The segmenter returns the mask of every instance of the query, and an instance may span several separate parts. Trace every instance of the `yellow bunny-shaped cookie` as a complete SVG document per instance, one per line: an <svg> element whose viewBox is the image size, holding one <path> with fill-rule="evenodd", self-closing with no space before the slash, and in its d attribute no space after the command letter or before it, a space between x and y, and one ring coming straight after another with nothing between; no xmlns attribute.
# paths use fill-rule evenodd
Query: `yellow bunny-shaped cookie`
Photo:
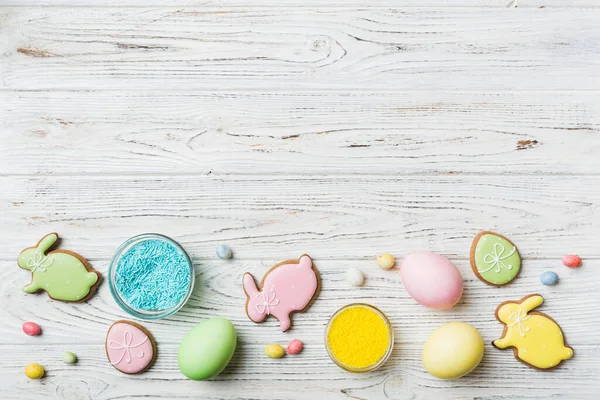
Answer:
<svg viewBox="0 0 600 400"><path fill-rule="evenodd" d="M538 369L550 369L556 367L559 363L572 357L574 353L572 348L566 345L561 328L553 319L543 313L530 311L542 304L543 300L542 295L534 294L525 297L518 301L506 301L498 306L495 313L496 319L505 325L502 337L491 344L500 349L505 349L512 346L515 358L528 365Z"/></svg>

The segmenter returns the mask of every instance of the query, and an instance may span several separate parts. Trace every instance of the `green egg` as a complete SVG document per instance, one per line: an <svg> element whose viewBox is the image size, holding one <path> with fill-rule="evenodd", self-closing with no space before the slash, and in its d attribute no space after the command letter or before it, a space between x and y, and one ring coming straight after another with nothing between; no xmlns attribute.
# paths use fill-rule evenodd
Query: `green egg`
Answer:
<svg viewBox="0 0 600 400"><path fill-rule="evenodd" d="M180 345L178 353L178 366L182 373L188 378L194 380L205 380L213 378L223 371L230 361L235 351L236 345L236 331L234 326L229 320L221 318L212 318L198 324L187 333Z"/></svg>

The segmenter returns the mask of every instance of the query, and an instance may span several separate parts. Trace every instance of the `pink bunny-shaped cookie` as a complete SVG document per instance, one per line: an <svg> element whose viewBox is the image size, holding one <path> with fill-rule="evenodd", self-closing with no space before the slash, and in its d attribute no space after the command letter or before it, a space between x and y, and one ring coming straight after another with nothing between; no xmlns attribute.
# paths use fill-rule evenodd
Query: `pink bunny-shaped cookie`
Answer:
<svg viewBox="0 0 600 400"><path fill-rule="evenodd" d="M308 308L312 300L316 296L319 285L318 271L314 268L311 258L307 255L302 255L299 260L290 260L277 264L266 273L261 282L259 290L256 285L255 281L250 273L245 273L243 277L243 288L247 296L246 307L246 313L253 322L260 323L270 314L279 320L281 331L286 332L291 327L290 314L297 311L303 311Z"/></svg>

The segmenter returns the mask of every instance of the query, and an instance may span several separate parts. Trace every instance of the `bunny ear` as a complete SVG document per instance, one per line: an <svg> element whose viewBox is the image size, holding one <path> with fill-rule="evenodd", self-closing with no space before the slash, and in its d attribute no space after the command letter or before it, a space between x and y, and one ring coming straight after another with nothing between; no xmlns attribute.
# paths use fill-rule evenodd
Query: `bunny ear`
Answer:
<svg viewBox="0 0 600 400"><path fill-rule="evenodd" d="M312 260L307 254L301 256L298 263L301 267L308 268L312 268Z"/></svg>
<svg viewBox="0 0 600 400"><path fill-rule="evenodd" d="M254 297L255 295L259 293L259 291L256 285L256 283L254 279L250 273L245 273L243 277L243 287L246 294L250 297Z"/></svg>
<svg viewBox="0 0 600 400"><path fill-rule="evenodd" d="M521 303L522 308L523 308L528 312L534 309L543 303L543 297L538 294L534 294L536 295L531 295L526 297Z"/></svg>
<svg viewBox="0 0 600 400"><path fill-rule="evenodd" d="M37 246L37 248L40 252L44 253L57 241L58 237L59 236L55 233L51 233L42 238Z"/></svg>

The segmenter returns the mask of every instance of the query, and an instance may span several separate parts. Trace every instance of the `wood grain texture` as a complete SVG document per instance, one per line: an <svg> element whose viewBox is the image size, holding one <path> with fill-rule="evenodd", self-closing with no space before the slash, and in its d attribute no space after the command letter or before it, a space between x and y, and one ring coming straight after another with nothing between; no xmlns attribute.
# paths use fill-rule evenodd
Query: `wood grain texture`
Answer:
<svg viewBox="0 0 600 400"><path fill-rule="evenodd" d="M179 173L214 174L387 174L523 174L546 173L567 175L599 173L597 155L600 150L600 92L410 92L217 92L209 93L155 92L145 93L111 92L21 92L0 92L0 104L7 104L0 112L0 158L6 162L0 174L53 174L68 175L91 174L175 174Z"/></svg>
<svg viewBox="0 0 600 400"><path fill-rule="evenodd" d="M459 380L445 381L433 378L423 371L421 364L421 346L398 346L387 364L373 373L357 375L342 371L331 362L322 348L308 350L300 357L287 357L274 361L266 358L262 352L263 346L244 346L240 345L229 367L215 381L195 382L185 379L179 371L174 356L159 357L155 365L143 375L127 377L114 370L101 352L103 346L73 345L67 348L82 357L77 366L67 366L60 361L61 350L47 346L31 346L46 361L49 374L43 381L27 381L17 364L27 362L30 357L24 357L21 347L0 346L6 356L0 363L0 371L6 378L9 399L38 398L49 396L57 398L98 399L136 398L165 399L193 398L216 399L314 399L324 395L334 399L406 399L427 400L438 396L447 399L515 399L516 395L527 396L519 398L542 399L549 395L558 398L595 399L596 394L591 383L597 378L598 368L595 362L600 353L599 348L578 348L582 352L570 360L571 366L562 367L551 373L540 373L523 366L507 352L494 351L489 344L484 355L483 364L470 375ZM175 354L178 346L166 345L159 347L166 353ZM556 376L574 374L567 384ZM498 373L504 373L504 380L498 377Z"/></svg>
<svg viewBox="0 0 600 400"><path fill-rule="evenodd" d="M0 399L68 399L193 398L214 399L596 399L600 386L598 295L600 255L596 238L600 220L600 24L600 3L595 0L466 0L348 1L323 4L321 0L149 0L20 0L21 7L0 7L0 350ZM197 285L189 302L180 312L163 320L144 323L158 341L158 360L151 370L140 376L125 376L111 367L104 353L104 334L113 321L128 317L112 300L106 280L87 304L66 304L21 292L31 274L18 268L15 260L20 251L51 231L60 232L63 248L79 252L106 276L111 255L120 243L138 233L158 231L179 240L194 259ZM533 371L490 344L503 330L492 314L499 302L540 292L546 299L540 310L558 320L576 354L554 372ZM258 279L276 262L306 253L314 257L322 279L322 291L307 313L294 315L292 331L281 333L273 319L257 326L245 317L241 276L248 270ZM379 306L393 323L396 340L393 356L380 370L365 374L346 373L330 362L323 344L324 326L334 311L345 304L363 301ZM405 292L397 269L383 272L373 261L382 251L399 257L425 248L452 258L465 280L465 294L456 308L440 312L418 306ZM212 382L191 382L177 369L176 352L183 335L199 321L217 316L229 318L239 331L238 349L229 367ZM435 328L448 321L464 321L478 327L486 344L483 362L471 375L445 382L426 374L421 364L422 343ZM519 278L504 288L489 288L473 276L468 259L472 237L485 228L504 234L517 244L525 262ZM274 342L284 345L294 337L306 342L302 354L272 361L263 355L263 347ZM27 380L22 369L33 361L46 366L47 376L39 381ZM351 287L343 280L349 267L357 267L367 276L364 287ZM566 252L582 255L585 264L580 269L567 269L559 261ZM29 319L38 322L44 330L40 338L23 335L20 324ZM214 254L217 242L232 246L234 260L218 260ZM552 288L540 284L541 272L555 270L562 281ZM59 359L62 351L76 352L80 363L69 367Z"/></svg>
<svg viewBox="0 0 600 400"><path fill-rule="evenodd" d="M0 15L0 34L6 38L0 46L3 60L0 64L1 89L46 89L152 89L219 90L228 89L313 90L363 88L367 89L494 90L535 89L543 90L576 89L587 90L596 83L600 66L600 9L523 9L493 8L407 9L269 8L234 11L228 14L211 14L177 9L133 8L64 9L51 8L5 8Z"/></svg>
<svg viewBox="0 0 600 400"><path fill-rule="evenodd" d="M109 257L122 242L135 234L159 230L184 244L193 257L205 258L213 256L217 242L227 242L241 259L292 258L306 251L316 258L343 259L374 259L380 252L391 251L401 254L428 249L456 258L468 258L472 239L480 230L492 230L504 234L516 243L526 258L561 258L566 252L579 254L586 258L599 255L594 238L599 223L600 177L542 176L425 176L389 178L369 176L331 177L217 177L192 175L167 177L91 177L1 178L0 207L7 229L0 230L0 254L17 254L21 249L36 243L44 233L56 231L66 239L64 245L88 258Z"/></svg>
<svg viewBox="0 0 600 400"><path fill-rule="evenodd" d="M335 398L358 397L362 398L423 399L443 393L446 398L503 397L524 391L530 397L573 395L590 399L595 389L591 383L600 371L600 367L596 360L600 353L600 345L590 342L590 334L599 327L594 318L600 305L600 297L593 296L584 304L577 297L577 293L589 293L600 284L600 276L595 272L600 265L598 260L585 261L584 267L575 270L562 266L558 260L525 260L522 273L518 280L504 288L490 288L474 277L466 260L456 262L465 282L465 292L462 300L454 309L441 312L425 309L414 302L403 289L398 270L385 271L376 266L374 260L314 260L322 278L322 291L307 313L294 315L295 324L289 333L281 333L274 319L256 326L244 314L245 296L241 287L241 277L247 270L259 278L278 260L251 262L237 260L225 261L214 258L196 263L197 289L187 306L180 312L164 320L144 323L157 340L159 355L156 364L145 375L129 377L115 371L106 359L102 345L107 327L115 320L128 317L113 302L106 284L102 285L97 295L88 303L74 306L51 301L44 295L27 295L19 291L29 273L15 274L16 265L2 265L0 298L7 307L0 309L0 336L12 345L0 345L5 355L0 362L0 370L9 384L4 390L15 396L72 393L78 393L81 398L102 399L133 396L143 384L143 392L153 397L185 398L190 390L203 391L203 398L255 398L259 392L261 398L315 398L325 391ZM532 291L540 293L547 299L541 309L560 323L577 355L550 374L529 369L514 359L512 352L495 349L489 344L502 333L502 326L493 317L495 307L504 300L517 299ZM376 305L386 313L394 326L395 349L391 358L382 369L370 374L355 375L342 371L328 359L323 342L324 327L331 314L343 304L362 301ZM178 343L193 325L216 314L233 320L238 332L238 349L230 366L215 381L202 383L186 381L177 369L176 356ZM443 381L433 378L423 371L420 359L423 342L434 329L449 320L470 322L480 330L486 344L484 361L474 373L457 381ZM280 360L269 359L262 353L264 346L272 342L284 344L296 336L306 343L300 356L287 356ZM34 360L47 366L48 375L41 383L28 381L21 372L22 366ZM356 288L344 282L345 272L350 267L360 268L367 277L364 287ZM43 326L44 334L33 339L20 332L20 322L31 318ZM548 269L557 271L562 278L558 287L544 287L539 282L539 274ZM75 366L63 365L59 358L62 351L74 351L81 361ZM573 376L568 386L556 378L556 374ZM107 265L101 260L91 260L105 274ZM520 378L508 382L497 377L515 374ZM512 391L505 392L508 383Z"/></svg>
<svg viewBox="0 0 600 400"><path fill-rule="evenodd" d="M325 4L318 0L262 0L258 2L254 0L165 0L161 1L153 0L146 1L141 0L21 0L1 0L0 5L23 6L108 6L127 7L134 6L147 7L151 6L158 7L192 7L204 9L209 9L205 12L214 12L214 8L239 7L247 8L274 7L293 7L300 8L308 6L343 8L347 7L358 7L363 8L399 6L406 7L429 7L436 8L459 7L488 7L497 8L501 7L514 8L575 8L584 7L588 8L600 6L596 0L459 0L406 0L389 2L391 0L371 0L367 3L359 0L342 0L330 2Z"/></svg>

